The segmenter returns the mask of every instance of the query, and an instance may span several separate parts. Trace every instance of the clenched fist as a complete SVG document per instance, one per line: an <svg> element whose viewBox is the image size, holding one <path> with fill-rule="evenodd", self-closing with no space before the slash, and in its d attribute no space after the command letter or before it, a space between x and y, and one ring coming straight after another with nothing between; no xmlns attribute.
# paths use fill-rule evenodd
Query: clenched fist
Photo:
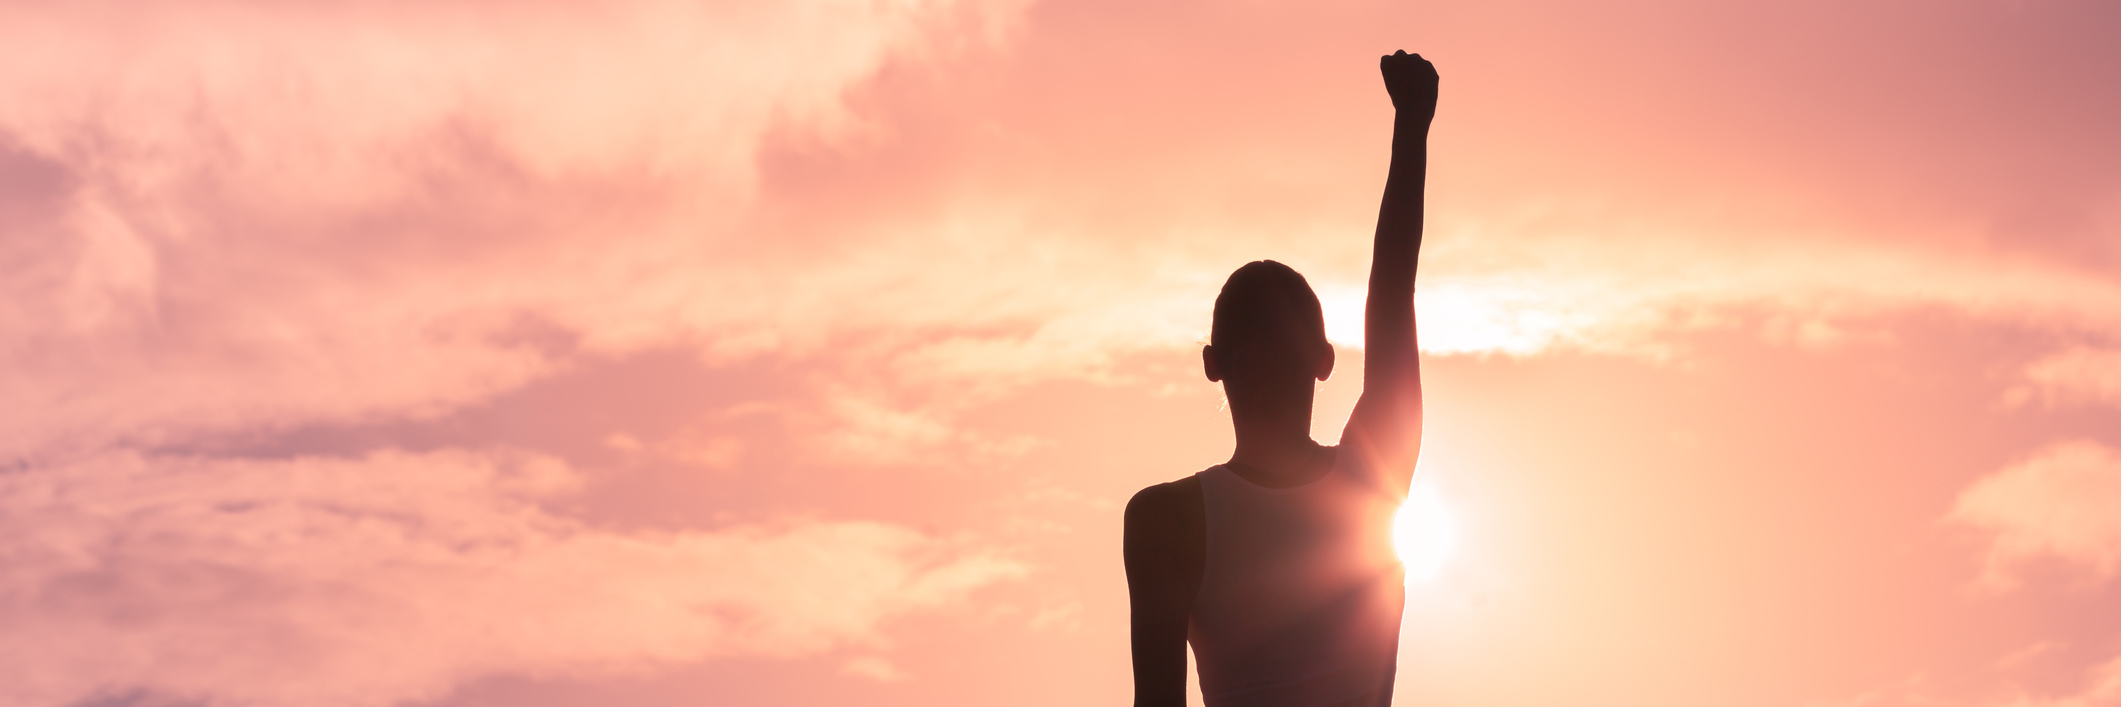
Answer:
<svg viewBox="0 0 2121 707"><path fill-rule="evenodd" d="M1383 56L1380 62L1381 70L1387 90L1402 119L1412 119L1425 128L1433 119L1437 100L1439 77L1432 63L1417 54L1409 54L1402 50L1391 55Z"/></svg>

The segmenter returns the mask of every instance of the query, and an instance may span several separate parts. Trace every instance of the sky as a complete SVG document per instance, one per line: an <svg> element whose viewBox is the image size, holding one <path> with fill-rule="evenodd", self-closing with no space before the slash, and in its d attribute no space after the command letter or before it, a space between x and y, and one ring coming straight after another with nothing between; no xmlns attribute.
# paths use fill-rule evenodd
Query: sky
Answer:
<svg viewBox="0 0 2121 707"><path fill-rule="evenodd" d="M1121 704L1129 697L1119 511L1132 492L1227 459L1228 413L1197 363L1216 287L1240 263L1270 257L1301 269L1320 292L1342 367L1321 386L1314 435L1332 442L1359 392L1362 285L1392 124L1375 57L1401 48L1433 59L1442 76L1417 305L1427 390L1415 543L1433 549L1409 585L1396 703L1445 706L2082 707L2121 705L2121 130L2121 5L2108 0L1350 1L892 0L268 3L0 3L0 707L356 707Z"/></svg>

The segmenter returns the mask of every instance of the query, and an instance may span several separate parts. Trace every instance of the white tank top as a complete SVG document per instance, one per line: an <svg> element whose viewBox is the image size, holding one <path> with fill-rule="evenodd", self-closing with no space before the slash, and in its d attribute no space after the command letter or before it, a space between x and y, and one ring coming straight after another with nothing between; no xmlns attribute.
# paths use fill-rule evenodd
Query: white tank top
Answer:
<svg viewBox="0 0 2121 707"><path fill-rule="evenodd" d="M1390 520L1398 502L1343 463L1337 462L1328 474L1306 485L1281 490L1259 486L1218 465L1198 473L1205 503L1206 561L1189 628L1205 705L1212 707L1386 707L1391 702L1400 622L1405 599L1404 570L1390 546Z"/></svg>

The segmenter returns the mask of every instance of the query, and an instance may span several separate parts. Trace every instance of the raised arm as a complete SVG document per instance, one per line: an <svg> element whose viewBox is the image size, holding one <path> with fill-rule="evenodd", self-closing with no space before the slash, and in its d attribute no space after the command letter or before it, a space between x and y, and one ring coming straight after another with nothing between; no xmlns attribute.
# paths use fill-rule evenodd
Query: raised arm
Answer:
<svg viewBox="0 0 2121 707"><path fill-rule="evenodd" d="M1437 99L1438 76L1430 61L1401 51L1381 59L1381 74L1396 111L1390 166L1376 230L1366 306L1364 388L1343 435L1349 450L1363 455L1366 464L1392 492L1404 494L1408 489L1421 438L1421 387L1413 305L1414 281L1423 228L1427 138Z"/></svg>

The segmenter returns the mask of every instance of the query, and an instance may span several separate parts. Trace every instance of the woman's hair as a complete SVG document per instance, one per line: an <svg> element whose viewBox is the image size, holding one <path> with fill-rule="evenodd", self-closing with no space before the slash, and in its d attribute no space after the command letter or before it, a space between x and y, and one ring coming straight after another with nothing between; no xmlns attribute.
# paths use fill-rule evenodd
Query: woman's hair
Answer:
<svg viewBox="0 0 2121 707"><path fill-rule="evenodd" d="M1288 340L1324 343L1325 334L1320 301L1304 277L1292 268L1273 260L1261 260L1248 263L1234 271L1226 281L1215 301L1209 344L1219 350L1227 351L1274 340Z"/></svg>

